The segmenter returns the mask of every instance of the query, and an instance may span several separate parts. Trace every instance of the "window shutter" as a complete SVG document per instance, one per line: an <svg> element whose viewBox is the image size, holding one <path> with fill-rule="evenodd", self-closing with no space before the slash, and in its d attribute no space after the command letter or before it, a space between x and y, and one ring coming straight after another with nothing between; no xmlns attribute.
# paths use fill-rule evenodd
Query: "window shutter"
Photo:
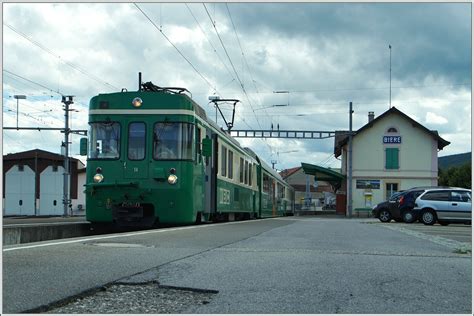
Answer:
<svg viewBox="0 0 474 316"><path fill-rule="evenodd" d="M386 169L399 169L399 149L397 148L386 148Z"/></svg>

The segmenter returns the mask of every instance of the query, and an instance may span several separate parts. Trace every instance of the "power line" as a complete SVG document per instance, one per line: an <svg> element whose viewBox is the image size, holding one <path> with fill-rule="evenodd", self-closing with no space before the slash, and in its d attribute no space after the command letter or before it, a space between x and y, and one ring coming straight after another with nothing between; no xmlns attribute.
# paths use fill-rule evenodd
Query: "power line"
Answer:
<svg viewBox="0 0 474 316"><path fill-rule="evenodd" d="M217 90L197 69L184 55L170 40L164 33L146 14L136 3L133 3L136 7L148 20L163 36L176 50L186 61L202 79L215 91L217 91Z"/></svg>
<svg viewBox="0 0 474 316"><path fill-rule="evenodd" d="M249 72L250 77L255 88L257 94L259 93L258 89L253 78L252 73L249 66L244 53L238 36L235 25L233 21L232 16L231 14L228 6L226 2L225 6L226 5L227 10L231 23L233 27L234 32L237 39L238 44L242 54L243 59L246 65Z"/></svg>
<svg viewBox="0 0 474 316"><path fill-rule="evenodd" d="M46 89L49 90L49 91L60 95L63 96L63 94L58 91L55 91L55 90L44 85L31 80L19 75L12 72L6 69L3 69L3 72L5 72L11 75L15 76L24 80L31 83Z"/></svg>
<svg viewBox="0 0 474 316"><path fill-rule="evenodd" d="M226 55L239 82L242 90L243 91L252 110L253 112L254 110L252 104L245 88L239 76L231 59L229 55L221 37L214 22L213 21L211 16L205 4L203 2L203 5L208 16L212 24ZM255 116L255 117L260 128L262 128L257 116Z"/></svg>
<svg viewBox="0 0 474 316"><path fill-rule="evenodd" d="M202 28L200 24L188 5L186 2L185 5L194 19L199 28L206 39L221 62L222 63L229 74L231 76L232 80L231 82L235 81L235 79L232 74L228 67L224 62L219 54L218 54L216 49L211 42Z"/></svg>
<svg viewBox="0 0 474 316"><path fill-rule="evenodd" d="M67 61L63 59L58 55L57 55L52 51L46 47L45 47L24 33L16 29L10 25L4 22L3 24L9 28L14 32L41 49L46 52L62 61L65 64L85 75L90 78L98 82L111 87L117 90L121 89L109 83L102 80L96 76L88 72L81 67L71 62Z"/></svg>
<svg viewBox="0 0 474 316"><path fill-rule="evenodd" d="M226 55L239 82L242 90L244 93L251 108L254 113L258 126L259 126L261 130L262 128L257 116L255 115L255 111L253 108L252 103L242 82L229 55L221 37L213 20L205 4L203 3L206 12L217 35ZM271 151L272 151L272 147L268 144L266 139L263 141L269 146ZM251 128L249 124L242 118L242 121Z"/></svg>

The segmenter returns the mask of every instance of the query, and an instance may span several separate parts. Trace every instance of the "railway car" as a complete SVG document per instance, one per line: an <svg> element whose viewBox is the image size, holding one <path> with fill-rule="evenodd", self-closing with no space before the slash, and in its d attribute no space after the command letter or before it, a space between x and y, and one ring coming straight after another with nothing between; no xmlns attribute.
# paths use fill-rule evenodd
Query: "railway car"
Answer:
<svg viewBox="0 0 474 316"><path fill-rule="evenodd" d="M119 226L134 226L147 227L159 224L190 224L198 222L257 218L290 214L295 204L291 201L291 189L276 172L263 163L251 150L242 148L236 140L210 120L203 109L191 98L189 91L183 88L161 88L149 82L143 83L139 80L139 90L96 95L91 99L89 109L89 137L81 140L81 154L87 154L86 197L86 219L94 224L113 224Z"/></svg>

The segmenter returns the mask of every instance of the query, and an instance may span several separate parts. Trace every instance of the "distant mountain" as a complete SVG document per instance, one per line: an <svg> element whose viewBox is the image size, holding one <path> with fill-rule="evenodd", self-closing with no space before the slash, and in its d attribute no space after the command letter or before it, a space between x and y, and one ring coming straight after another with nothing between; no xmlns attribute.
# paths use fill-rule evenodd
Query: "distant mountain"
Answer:
<svg viewBox="0 0 474 316"><path fill-rule="evenodd" d="M441 169L445 170L451 167L457 167L463 165L468 162L470 163L471 161L471 152L466 152L468 153L456 154L447 156L439 157L438 158L438 167Z"/></svg>

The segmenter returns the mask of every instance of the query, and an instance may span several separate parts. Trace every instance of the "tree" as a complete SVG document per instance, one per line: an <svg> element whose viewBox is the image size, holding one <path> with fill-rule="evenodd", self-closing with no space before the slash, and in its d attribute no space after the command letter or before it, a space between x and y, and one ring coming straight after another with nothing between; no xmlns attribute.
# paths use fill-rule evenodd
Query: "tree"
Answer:
<svg viewBox="0 0 474 316"><path fill-rule="evenodd" d="M467 163L463 165L458 167L451 167L446 170L439 169L439 180L438 182L440 186L446 186L459 187L471 189L472 182L471 173L471 163Z"/></svg>

